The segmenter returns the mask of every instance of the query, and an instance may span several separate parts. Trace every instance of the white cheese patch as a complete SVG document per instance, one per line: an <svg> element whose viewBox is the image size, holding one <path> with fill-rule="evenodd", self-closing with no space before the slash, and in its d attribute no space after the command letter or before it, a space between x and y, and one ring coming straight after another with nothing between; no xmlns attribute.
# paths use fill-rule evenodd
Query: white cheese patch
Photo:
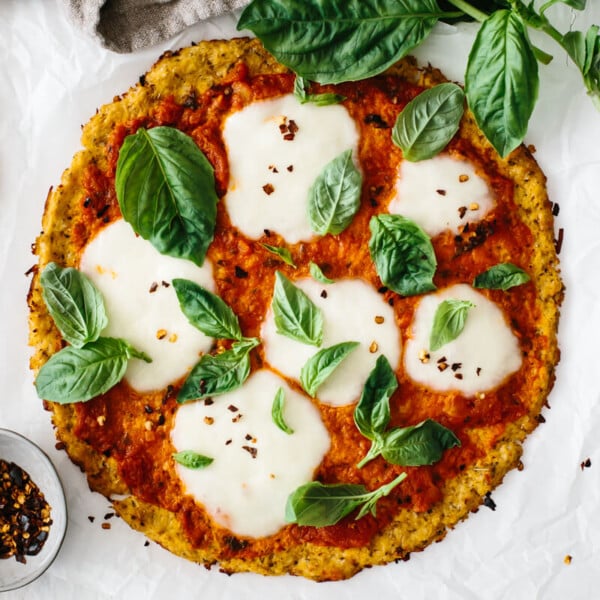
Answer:
<svg viewBox="0 0 600 600"><path fill-rule="evenodd" d="M284 375L299 381L301 369L309 358L321 349L343 342L355 341L361 344L352 351L317 391L318 401L335 406L347 405L358 401L365 382L379 355L384 354L394 369L398 366L400 359L401 336L396 324L393 310L376 290L362 280L340 280L328 286L310 279L304 279L293 282L322 310L324 320L323 333L323 342L320 348L295 341L277 332L271 308L268 312L261 332L266 361Z"/></svg>
<svg viewBox="0 0 600 600"><path fill-rule="evenodd" d="M503 313L497 305L466 284L458 284L424 297L417 308L412 326L412 338L406 343L404 360L406 371L412 379L438 391L456 390L471 397L497 387L511 374L518 370L521 364L521 354L517 338L509 328ZM457 338L435 351L429 351L429 340L435 313L440 303L448 299L467 300L476 305L469 310L464 329Z"/></svg>
<svg viewBox="0 0 600 600"><path fill-rule="evenodd" d="M177 464L177 471L188 493L203 505L216 522L239 535L258 537L274 534L285 525L285 506L289 495L298 487L312 480L314 473L330 446L330 438L318 411L308 398L290 388L285 381L270 371L262 370L253 373L241 388L214 398L208 405L204 400L179 406L171 436L176 451L191 450L215 459L207 468L195 470ZM285 398L283 415L286 424L293 430L292 434L285 433L274 424L271 414L273 400L280 386L284 390Z"/></svg>
<svg viewBox="0 0 600 600"><path fill-rule="evenodd" d="M189 261L161 255L148 241L136 235L130 225L121 219L107 226L88 244L81 258L79 269L91 279L103 295L108 317L108 325L101 335L124 338L137 349L149 355L154 362L149 363L136 359L130 359L125 377L132 386L140 392L163 388L185 374L198 360L200 354L209 351L213 340L191 325L181 310L171 281L175 278L188 278L213 292L212 266L207 260L201 268Z"/></svg>
<svg viewBox="0 0 600 600"><path fill-rule="evenodd" d="M291 243L314 238L307 215L308 190L326 165L345 150L353 149L355 158L359 132L344 106L336 105L319 107L309 103L301 104L290 94L278 98L256 102L229 116L225 121L223 135L227 150L230 173L229 186L224 201L232 223L250 238L256 239L263 235L265 229L278 233Z"/></svg>
<svg viewBox="0 0 600 600"><path fill-rule="evenodd" d="M485 180L478 175L470 163L443 154L431 159L417 162L402 161L396 186L396 194L390 202L388 210L393 214L400 214L414 221L430 236L434 236L446 230L450 230L455 233L468 222L475 222L482 219L495 205L495 201Z"/></svg>

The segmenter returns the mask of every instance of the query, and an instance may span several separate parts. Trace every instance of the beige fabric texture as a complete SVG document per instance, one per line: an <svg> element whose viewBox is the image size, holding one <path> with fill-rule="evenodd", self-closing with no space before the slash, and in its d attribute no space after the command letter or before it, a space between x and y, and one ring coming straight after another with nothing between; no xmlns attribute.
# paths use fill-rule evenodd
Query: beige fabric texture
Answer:
<svg viewBox="0 0 600 600"><path fill-rule="evenodd" d="M64 4L69 18L78 28L110 50L121 53L132 52L158 43L172 37L187 27L205 19L239 9L248 4L250 0L61 0Z"/></svg>

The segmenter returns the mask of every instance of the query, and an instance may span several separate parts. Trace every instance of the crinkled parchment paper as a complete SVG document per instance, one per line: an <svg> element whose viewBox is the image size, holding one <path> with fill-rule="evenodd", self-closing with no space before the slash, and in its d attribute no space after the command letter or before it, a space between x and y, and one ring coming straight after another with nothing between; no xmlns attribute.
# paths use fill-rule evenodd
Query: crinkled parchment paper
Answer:
<svg viewBox="0 0 600 600"><path fill-rule="evenodd" d="M561 258L567 292L560 329L561 363L549 407L542 412L546 420L525 442L524 471L513 471L493 494L496 510L483 507L444 539L404 563L367 570L346 582L316 584L299 578L268 578L250 575L227 576L174 557L115 518L106 519L111 508L105 499L89 491L83 475L55 446L49 417L35 393L28 365L26 294L30 280L25 274L35 261L29 247L37 235L46 194L79 148L80 127L100 106L130 88L166 48L175 49L198 39L235 36L235 16L223 17L193 27L167 43L129 56L110 53L72 29L56 1L2 0L0 7L0 401L0 424L32 438L48 452L64 482L70 514L67 536L57 560L39 581L6 597L31 600L81 600L119 598L152 600L197 598L241 600L259 598L330 599L378 598L456 600L589 600L600 597L600 362L597 348L600 335L600 112L596 112L562 50L535 35L535 42L556 56L550 67L542 67L540 97L526 142L538 148L535 156L546 173L551 197L561 208L555 226L565 229ZM449 77L460 81L475 28L440 25L417 54L419 60L439 66ZM550 9L564 31L570 25L583 30L592 22L600 24L600 3L590 1L584 15L562 6ZM109 531L100 527L105 520L111 524ZM590 468L579 466L590 457Z"/></svg>

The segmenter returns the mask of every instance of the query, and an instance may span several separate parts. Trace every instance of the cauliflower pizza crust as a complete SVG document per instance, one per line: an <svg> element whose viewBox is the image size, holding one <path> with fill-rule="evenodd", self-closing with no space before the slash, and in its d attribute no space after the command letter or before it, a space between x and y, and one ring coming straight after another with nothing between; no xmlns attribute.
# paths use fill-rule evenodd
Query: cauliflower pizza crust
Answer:
<svg viewBox="0 0 600 600"><path fill-rule="evenodd" d="M187 489L171 457L175 451L173 433L181 405L175 401L183 376L160 388L141 392L124 379L108 392L86 402L63 404L46 401L58 438L74 462L85 472L91 489L111 498L116 511L129 525L181 557L230 572L250 571L268 575L291 574L322 581L348 578L366 567L401 560L439 539L481 505L510 469L520 468L521 442L539 424L559 356L556 335L562 290L555 247L551 206L545 191L545 178L527 148L520 147L503 160L497 156L467 112L443 156L468 163L491 192L495 204L487 213L468 219L478 206L466 199L459 229L432 235L437 264L434 282L438 290L471 283L475 276L496 263L511 262L526 271L531 281L509 290L479 290L499 308L518 347L518 367L498 384L479 393L434 388L408 375L405 358L421 296L401 296L382 284L369 254L369 219L387 211L396 192L397 173L403 162L401 151L391 142L391 129L403 106L424 89L445 80L439 71L407 58L371 81L316 87L319 92L334 92L344 97L341 104L354 122L359 136L355 158L363 177L360 207L347 230L292 242L268 228L252 239L233 224L226 200L233 187L223 131L225 117L256 103L293 93L294 75L279 64L253 39L203 42L176 52L166 52L132 89L101 108L83 129L83 147L47 198L42 229L34 248L39 260L29 294L31 344L35 350L31 363L35 372L65 345L41 297L40 273L49 262L78 269L85 249L102 230L122 218L115 190L115 172L122 141L141 127L170 126L182 130L196 142L214 168L218 204L215 237L207 252L217 293L236 313L245 336L261 337L277 271L298 282L309 277L310 263L318 264L330 280L358 279L367 282L390 310L401 340L401 355L394 366L399 386L391 401L391 426L408 426L431 417L453 431L462 444L446 451L440 461L428 466L401 467L377 458L360 469L356 466L370 446L352 421L356 396L337 406L306 397L329 437L329 445L311 476L318 481L362 484L374 490L405 471L408 477L377 505L377 512L355 520L355 513L328 527L285 525L266 535L250 535L226 526ZM251 351L252 372L270 368L263 345ZM294 267L266 249L265 245L289 249ZM238 139L245 153L253 154L253 139ZM292 390L303 392L293 377L281 377ZM459 381L462 364L444 366ZM288 125L283 134L295 133Z"/></svg>

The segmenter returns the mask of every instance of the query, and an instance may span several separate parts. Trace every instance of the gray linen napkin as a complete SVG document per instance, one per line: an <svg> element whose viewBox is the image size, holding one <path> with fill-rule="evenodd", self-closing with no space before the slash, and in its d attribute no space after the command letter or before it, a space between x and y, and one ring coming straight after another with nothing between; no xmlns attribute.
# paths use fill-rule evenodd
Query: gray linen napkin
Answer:
<svg viewBox="0 0 600 600"><path fill-rule="evenodd" d="M187 27L201 20L235 10L248 4L250 0L61 0L64 4L70 19L76 26L98 41L106 48L121 53L133 51L156 44L173 36Z"/></svg>

